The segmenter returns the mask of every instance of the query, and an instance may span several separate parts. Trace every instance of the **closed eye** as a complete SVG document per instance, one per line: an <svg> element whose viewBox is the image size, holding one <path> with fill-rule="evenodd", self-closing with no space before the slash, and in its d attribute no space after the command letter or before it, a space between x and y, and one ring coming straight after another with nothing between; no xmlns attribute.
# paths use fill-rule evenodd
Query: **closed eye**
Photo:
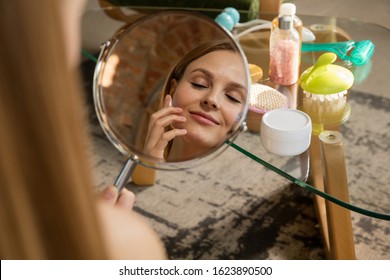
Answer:
<svg viewBox="0 0 390 280"><path fill-rule="evenodd" d="M231 101L235 103L237 103L241 104L243 102L239 99L238 99L231 95L227 94L226 93L226 97Z"/></svg>
<svg viewBox="0 0 390 280"><path fill-rule="evenodd" d="M193 87L197 89L206 89L209 87L205 85L192 82L191 84L192 86Z"/></svg>

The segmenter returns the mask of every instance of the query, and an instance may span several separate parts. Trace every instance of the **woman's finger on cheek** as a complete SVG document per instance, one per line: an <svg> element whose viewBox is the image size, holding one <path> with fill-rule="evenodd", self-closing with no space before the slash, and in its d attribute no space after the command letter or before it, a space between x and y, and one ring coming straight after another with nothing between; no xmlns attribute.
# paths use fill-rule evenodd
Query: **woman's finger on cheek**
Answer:
<svg viewBox="0 0 390 280"><path fill-rule="evenodd" d="M186 118L183 116L174 115L170 115L163 118L162 118L155 123L155 126L159 128L168 126L174 122L178 122L182 123L186 121Z"/></svg>
<svg viewBox="0 0 390 280"><path fill-rule="evenodd" d="M152 114L150 120L151 122L155 122L164 117L168 116L172 114L179 114L183 112L183 111L184 110L179 107L166 107L168 108L164 108L157 111Z"/></svg>
<svg viewBox="0 0 390 280"><path fill-rule="evenodd" d="M167 117L166 117L159 120L155 123L153 125L150 129L147 141L146 142L146 147L150 148L156 145L157 142L161 140L170 140L174 138L167 139L164 135L167 132L164 132L166 127L170 125L175 122L180 123L178 122L182 123L186 121L186 118L182 116L172 115Z"/></svg>
<svg viewBox="0 0 390 280"><path fill-rule="evenodd" d="M181 108L177 107L170 107L168 108L164 108L160 110L153 113L150 117L148 128L149 131L162 119L169 116L173 114L179 114L183 112L183 111Z"/></svg>
<svg viewBox="0 0 390 280"><path fill-rule="evenodd" d="M127 209L131 210L133 208L135 201L135 194L132 192L126 189L123 189L120 194L116 204L116 206Z"/></svg>
<svg viewBox="0 0 390 280"><path fill-rule="evenodd" d="M182 136L188 133L186 129L174 129L164 133L156 145L156 148L160 150L164 150L166 147L169 141L173 139L178 136Z"/></svg>
<svg viewBox="0 0 390 280"><path fill-rule="evenodd" d="M171 104L172 99L170 95L166 95L168 96L165 96L164 103L164 107L169 107Z"/></svg>
<svg viewBox="0 0 390 280"><path fill-rule="evenodd" d="M110 186L103 190L100 195L100 199L101 199L106 202L110 204L111 205L115 205L118 196L118 192L115 186Z"/></svg>

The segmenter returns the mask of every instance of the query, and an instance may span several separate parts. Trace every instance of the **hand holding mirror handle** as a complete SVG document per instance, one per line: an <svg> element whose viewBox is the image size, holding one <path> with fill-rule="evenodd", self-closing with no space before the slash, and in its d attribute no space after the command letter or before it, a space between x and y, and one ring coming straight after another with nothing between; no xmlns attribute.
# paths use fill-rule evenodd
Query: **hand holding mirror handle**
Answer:
<svg viewBox="0 0 390 280"><path fill-rule="evenodd" d="M123 168L115 181L114 186L118 189L118 193L120 193L130 178L137 164L137 156L133 155L129 157L129 158L126 162Z"/></svg>

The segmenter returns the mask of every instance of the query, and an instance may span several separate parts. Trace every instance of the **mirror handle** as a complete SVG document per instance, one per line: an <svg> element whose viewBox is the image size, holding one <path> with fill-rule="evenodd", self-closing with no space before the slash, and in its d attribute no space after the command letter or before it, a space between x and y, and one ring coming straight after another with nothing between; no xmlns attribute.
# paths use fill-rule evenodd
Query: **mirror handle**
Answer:
<svg viewBox="0 0 390 280"><path fill-rule="evenodd" d="M119 194L128 181L133 172L135 167L136 167L138 158L134 155L131 155L126 162L120 173L117 178L114 184L115 187L116 185Z"/></svg>

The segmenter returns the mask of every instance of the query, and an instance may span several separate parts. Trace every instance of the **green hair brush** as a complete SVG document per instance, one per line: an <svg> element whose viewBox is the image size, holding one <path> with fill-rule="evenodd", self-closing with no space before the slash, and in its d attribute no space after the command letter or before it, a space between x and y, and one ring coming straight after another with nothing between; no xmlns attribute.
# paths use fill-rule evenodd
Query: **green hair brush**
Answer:
<svg viewBox="0 0 390 280"><path fill-rule="evenodd" d="M375 47L371 40L366 40L358 41L348 40L350 41L327 43L302 43L302 52L324 51L336 53L341 59L349 61L356 65L364 65L370 60L374 53Z"/></svg>

